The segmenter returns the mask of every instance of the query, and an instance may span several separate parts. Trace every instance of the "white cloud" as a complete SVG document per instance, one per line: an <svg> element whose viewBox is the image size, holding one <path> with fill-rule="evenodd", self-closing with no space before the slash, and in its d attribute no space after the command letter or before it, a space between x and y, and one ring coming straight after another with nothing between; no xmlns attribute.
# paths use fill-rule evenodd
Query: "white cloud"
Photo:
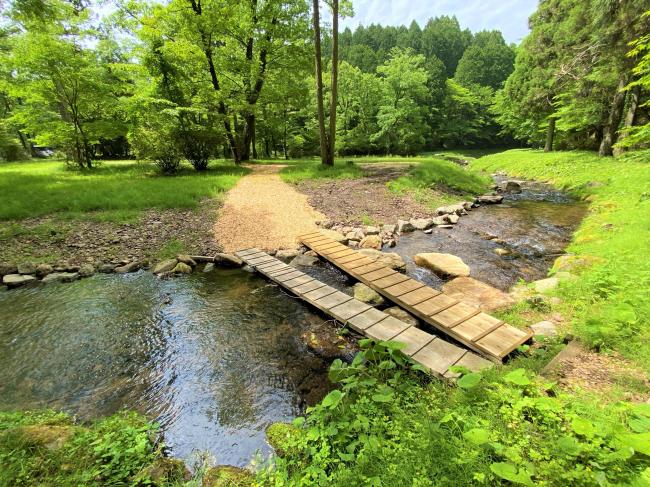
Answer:
<svg viewBox="0 0 650 487"><path fill-rule="evenodd" d="M358 24L367 25L372 23L386 25L408 25L415 19L422 27L429 18L444 15L456 15L462 28L468 28L474 32L482 30L498 29L502 32L507 42L519 42L528 33L528 17L533 13L537 6L539 0L466 0L462 2L450 0L353 0L355 15L351 18L342 19L341 24L343 28L348 27L354 29Z"/></svg>

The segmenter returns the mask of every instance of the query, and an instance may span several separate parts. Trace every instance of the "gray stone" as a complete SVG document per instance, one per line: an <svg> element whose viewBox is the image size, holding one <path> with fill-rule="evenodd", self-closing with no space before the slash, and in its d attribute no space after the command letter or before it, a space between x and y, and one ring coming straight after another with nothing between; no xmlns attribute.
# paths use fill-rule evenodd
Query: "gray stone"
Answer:
<svg viewBox="0 0 650 487"><path fill-rule="evenodd" d="M178 261L174 258L172 259L168 259L160 262L154 267L153 272L155 274L159 274L171 271L177 265Z"/></svg>
<svg viewBox="0 0 650 487"><path fill-rule="evenodd" d="M377 235L368 235L361 240L359 244L359 248L367 248L379 250L382 248L383 243L381 238Z"/></svg>
<svg viewBox="0 0 650 487"><path fill-rule="evenodd" d="M414 262L419 266L427 268L440 275L459 276L470 276L470 268L465 264L461 258L450 254L438 253L421 253L415 255Z"/></svg>
<svg viewBox="0 0 650 487"><path fill-rule="evenodd" d="M305 255L314 257L318 257L318 255L315 251L311 250L309 250L305 252Z"/></svg>
<svg viewBox="0 0 650 487"><path fill-rule="evenodd" d="M298 251L294 249L281 249L276 252L275 257L282 260L287 260L295 258L298 254Z"/></svg>
<svg viewBox="0 0 650 487"><path fill-rule="evenodd" d="M466 201L459 204L463 205L464 209L469 212L470 211L471 211L474 206L474 204L475 203Z"/></svg>
<svg viewBox="0 0 650 487"><path fill-rule="evenodd" d="M387 234L392 234L396 232L396 225L392 224L384 224L382 227L381 232Z"/></svg>
<svg viewBox="0 0 650 487"><path fill-rule="evenodd" d="M489 195L483 195L478 197L478 203L485 204L497 204L502 203L503 199L503 195L491 195L487 194Z"/></svg>
<svg viewBox="0 0 650 487"><path fill-rule="evenodd" d="M102 264L98 267L98 271L101 273L112 273L115 268L115 264L105 263L103 264Z"/></svg>
<svg viewBox="0 0 650 487"><path fill-rule="evenodd" d="M310 256L304 254L300 254L291 261L290 265L294 267L304 266L304 267L316 265L319 261L318 257Z"/></svg>
<svg viewBox="0 0 650 487"><path fill-rule="evenodd" d="M327 237L332 239L340 243L345 244L347 241L347 239L343 233L333 230L321 230L320 233ZM351 228L350 228L346 231L350 231L353 229Z"/></svg>
<svg viewBox="0 0 650 487"><path fill-rule="evenodd" d="M134 262L130 262L124 265L114 268L114 272L120 274L124 274L134 272L138 270L141 266L140 262L135 261Z"/></svg>
<svg viewBox="0 0 650 487"><path fill-rule="evenodd" d="M447 217L448 223L453 224L459 223L458 222L460 218L457 214L448 214Z"/></svg>
<svg viewBox="0 0 650 487"><path fill-rule="evenodd" d="M202 272L207 273L212 272L214 269L215 271L215 264L212 262L208 262L204 267Z"/></svg>
<svg viewBox="0 0 650 487"><path fill-rule="evenodd" d="M191 274L192 272L192 268L190 265L183 262L178 262L176 266L173 268L171 272L175 274Z"/></svg>
<svg viewBox="0 0 650 487"><path fill-rule="evenodd" d="M431 218L421 218L417 219L411 219L410 222L413 227L417 230L421 230L422 231L426 230L430 228L434 225L433 219Z"/></svg>
<svg viewBox="0 0 650 487"><path fill-rule="evenodd" d="M405 233L414 231L415 229L412 224L408 221L404 220L398 220L397 225L397 233Z"/></svg>
<svg viewBox="0 0 650 487"><path fill-rule="evenodd" d="M29 275L13 274L4 275L2 281L9 289L14 288L22 286L29 283L35 282L38 280L33 276Z"/></svg>
<svg viewBox="0 0 650 487"><path fill-rule="evenodd" d="M356 228L346 234L346 238L348 239L348 244L350 240L355 240L359 241L363 239L365 236L364 232L360 229Z"/></svg>
<svg viewBox="0 0 650 487"><path fill-rule="evenodd" d="M499 187L503 192L510 193L520 193L522 192L521 181L509 180L501 183Z"/></svg>
<svg viewBox="0 0 650 487"><path fill-rule="evenodd" d="M216 265L226 267L240 267L243 265L243 261L238 257L234 255L225 253L218 253L214 255L213 261Z"/></svg>
<svg viewBox="0 0 650 487"><path fill-rule="evenodd" d="M510 251L506 249L499 247L494 249L494 253L495 253L500 256L510 255Z"/></svg>
<svg viewBox="0 0 650 487"><path fill-rule="evenodd" d="M437 226L446 225L448 222L448 215L444 215L442 216L438 216L432 219L433 224Z"/></svg>
<svg viewBox="0 0 650 487"><path fill-rule="evenodd" d="M426 234L431 234L433 233L433 229L432 228L428 228L430 229L424 230L425 235Z"/></svg>
<svg viewBox="0 0 650 487"><path fill-rule="evenodd" d="M18 264L17 268L18 274L26 275L29 274L35 274L36 272L37 267L34 263L28 262L24 262L26 263L22 263Z"/></svg>
<svg viewBox="0 0 650 487"><path fill-rule="evenodd" d="M48 264L39 264L36 268L36 273L37 277L41 278L53 272L53 266L52 266Z"/></svg>
<svg viewBox="0 0 650 487"><path fill-rule="evenodd" d="M43 283L64 282L71 282L76 280L80 278L79 273L75 272L56 272L46 275L42 280Z"/></svg>
<svg viewBox="0 0 650 487"><path fill-rule="evenodd" d="M453 204L455 205L450 205L437 208L435 211L436 215L441 216L439 215L452 214L463 215L467 214L467 212L462 204Z"/></svg>
<svg viewBox="0 0 650 487"><path fill-rule="evenodd" d="M396 318L405 323L415 326L418 324L418 320L413 316L399 307L395 306L383 310L388 314Z"/></svg>
<svg viewBox="0 0 650 487"><path fill-rule="evenodd" d="M354 298L365 303L370 304L375 306L383 304L385 301L383 297L378 293L366 285L362 283L356 283L353 287L354 294Z"/></svg>
<svg viewBox="0 0 650 487"><path fill-rule="evenodd" d="M18 273L17 266L7 263L0 263L0 277L5 275Z"/></svg>
<svg viewBox="0 0 650 487"><path fill-rule="evenodd" d="M349 240L347 244L349 247L354 249L359 247L359 241L355 240Z"/></svg>
<svg viewBox="0 0 650 487"><path fill-rule="evenodd" d="M380 232L380 228L377 226L366 226L364 229L366 235L378 235Z"/></svg>
<svg viewBox="0 0 650 487"><path fill-rule="evenodd" d="M93 265L87 263L80 266L78 273L80 277L88 277L92 276L95 272L95 269Z"/></svg>
<svg viewBox="0 0 650 487"><path fill-rule="evenodd" d="M556 325L550 321L542 321L532 325L530 327L534 334L534 335L549 336L557 336L558 333Z"/></svg>
<svg viewBox="0 0 650 487"><path fill-rule="evenodd" d="M406 270L406 265L404 261L400 255L396 253L392 252L384 252L373 249L360 249L359 253L369 258L395 270L402 271Z"/></svg>
<svg viewBox="0 0 650 487"><path fill-rule="evenodd" d="M197 263L190 256L186 254L180 254L176 257L179 263L181 263L185 264L193 268L196 267Z"/></svg>
<svg viewBox="0 0 650 487"><path fill-rule="evenodd" d="M557 288L560 281L557 277L549 277L549 278L538 280L533 282L533 287L537 293L545 293L554 289Z"/></svg>

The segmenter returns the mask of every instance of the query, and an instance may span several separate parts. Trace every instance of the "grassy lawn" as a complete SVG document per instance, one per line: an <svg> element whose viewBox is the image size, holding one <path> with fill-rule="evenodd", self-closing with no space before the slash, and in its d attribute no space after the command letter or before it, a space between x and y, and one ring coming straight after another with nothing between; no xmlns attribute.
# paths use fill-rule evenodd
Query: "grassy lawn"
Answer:
<svg viewBox="0 0 650 487"><path fill-rule="evenodd" d="M618 351L650 372L650 229L650 163L650 158L638 153L617 159L604 159L588 152L568 152L546 153L530 150L511 150L502 153L485 157L472 163L472 169L489 172L503 170L512 176L545 180L570 191L590 202L590 211L575 234L573 242L567 250L577 264L584 264L571 272L579 274L579 279L563 282L556 293L563 301L558 310L572 321L574 333L590 345L598 349Z"/></svg>
<svg viewBox="0 0 650 487"><path fill-rule="evenodd" d="M61 161L31 161L0 164L0 192L3 196L3 203L0 207L0 220L15 220L54 214L67 218L90 218L103 221L133 221L145 210L151 208L193 208L202 198L217 197L232 187L247 170L229 162L217 161L212 163L208 172L197 173L189 166L182 168L180 174L172 177L160 176L153 165L129 161L115 161L105 162L91 171L82 172L68 168Z"/></svg>

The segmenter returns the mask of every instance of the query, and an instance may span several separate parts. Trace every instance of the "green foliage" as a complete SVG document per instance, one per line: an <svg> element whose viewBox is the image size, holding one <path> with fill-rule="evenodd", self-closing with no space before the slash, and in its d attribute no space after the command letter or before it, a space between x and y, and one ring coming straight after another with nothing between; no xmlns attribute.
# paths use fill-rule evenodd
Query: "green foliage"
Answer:
<svg viewBox="0 0 650 487"><path fill-rule="evenodd" d="M644 479L650 465L647 437L650 430L650 409L644 405L617 404L605 406L561 393L551 384L540 382L522 369L463 374L456 389L437 381L425 385L397 350L400 344L384 343L373 344L366 340L361 342L362 351L349 366L335 361L330 372L331 379L341 385L317 406L308 410L307 418L295 421L302 433L290 436L291 454L278 458L261 476L262 481L272 485L494 485L504 480L521 485L583 485L626 484Z"/></svg>
<svg viewBox="0 0 650 487"><path fill-rule="evenodd" d="M499 31L483 31L475 34L471 45L465 50L460 60L454 76L459 83L468 87L475 85L486 86L496 89L500 88L504 82L512 72L513 68L515 55L514 48L507 45Z"/></svg>
<svg viewBox="0 0 650 487"><path fill-rule="evenodd" d="M0 164L0 191L6 199L0 209L0 220L18 219L56 213L75 216L82 214L104 220L119 219L128 212L132 218L148 208L191 208L196 206L201 199L208 197L220 197L226 190L230 189L247 170L228 163L216 163L207 171L196 173L187 167L175 178L164 178L157 175L148 166L131 161L106 162L89 174L63 167L61 162L36 162L8 163Z"/></svg>
<svg viewBox="0 0 650 487"><path fill-rule="evenodd" d="M304 180L333 179L354 179L362 176L363 172L356 164L348 164L344 161L336 160L333 166L325 166L316 161L302 161L297 164L289 165L281 170L280 174L282 179L286 182L293 183L297 183Z"/></svg>

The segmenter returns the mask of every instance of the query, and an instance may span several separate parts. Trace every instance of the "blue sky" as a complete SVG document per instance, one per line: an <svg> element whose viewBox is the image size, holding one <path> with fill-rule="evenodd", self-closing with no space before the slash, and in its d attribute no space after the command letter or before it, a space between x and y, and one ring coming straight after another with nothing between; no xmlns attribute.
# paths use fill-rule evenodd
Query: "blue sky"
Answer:
<svg viewBox="0 0 650 487"><path fill-rule="evenodd" d="M408 25L415 19L422 27L429 18L444 15L456 15L462 28L468 28L473 32L484 30L498 29L502 32L507 42L519 43L528 31L528 18L537 6L539 0L396 0L352 0L355 13L353 18L342 19L341 26L353 28L360 24L367 25L374 23L385 25Z"/></svg>

